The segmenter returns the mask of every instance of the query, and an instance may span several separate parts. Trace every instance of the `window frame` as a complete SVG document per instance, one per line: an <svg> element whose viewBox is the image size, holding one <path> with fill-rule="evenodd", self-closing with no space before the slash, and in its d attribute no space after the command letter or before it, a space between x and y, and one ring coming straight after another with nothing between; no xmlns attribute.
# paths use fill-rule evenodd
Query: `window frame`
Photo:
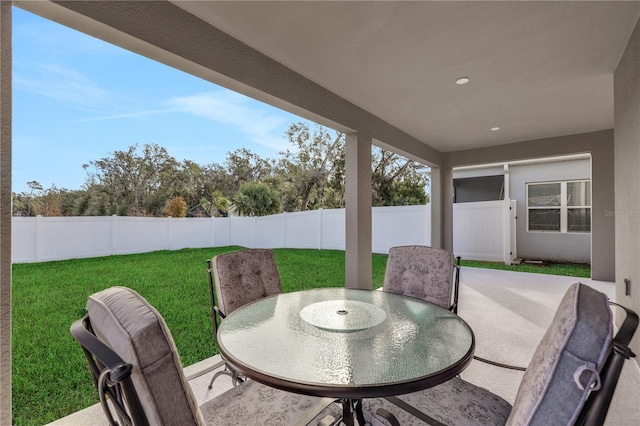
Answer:
<svg viewBox="0 0 640 426"><path fill-rule="evenodd" d="M590 213L592 208L591 190L591 179L573 179L575 180L557 181L531 182L526 183L525 192L526 197L525 201L526 209L526 226L527 232L535 233L576 234L590 234L592 226L591 220L589 222L589 231L572 231L568 230L568 220L569 210L582 209L588 209ZM560 205L556 206L529 206L529 190L530 186L543 185L548 185L551 184L560 184ZM557 209L560 211L560 230L548 230L530 229L530 210L550 210ZM567 194L568 194L567 187L569 183L576 183L579 182L585 182L589 184L589 195L590 205L568 205ZM591 214L588 216L591 218Z"/></svg>

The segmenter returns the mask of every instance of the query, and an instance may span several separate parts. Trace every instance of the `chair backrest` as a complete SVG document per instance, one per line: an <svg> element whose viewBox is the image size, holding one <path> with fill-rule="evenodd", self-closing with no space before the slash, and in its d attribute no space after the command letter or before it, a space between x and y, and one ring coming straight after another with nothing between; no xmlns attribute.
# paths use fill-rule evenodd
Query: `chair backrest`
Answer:
<svg viewBox="0 0 640 426"><path fill-rule="evenodd" d="M600 373L611 351L613 318L605 295L579 282L571 286L565 294L551 324L537 348L521 382L513 408L507 421L507 425L549 425L573 425L578 418L590 393L600 388Z"/></svg>
<svg viewBox="0 0 640 426"><path fill-rule="evenodd" d="M126 362L132 365L131 379L140 403L150 425L204 425L205 423L191 389L184 376L181 362L173 339L161 315L138 293L126 287L113 287L90 296L87 305L88 316L95 336Z"/></svg>
<svg viewBox="0 0 640 426"><path fill-rule="evenodd" d="M217 306L224 315L228 315L236 309L250 302L269 296L281 293L281 283L273 251L268 249L249 249L222 254L213 258L211 264L211 270L215 284Z"/></svg>
<svg viewBox="0 0 640 426"><path fill-rule="evenodd" d="M438 248L413 245L415 246L404 246L392 247L389 251L386 268L383 290L408 296L422 299L448 309L451 305L452 295L452 285L454 265L454 256L452 252Z"/></svg>

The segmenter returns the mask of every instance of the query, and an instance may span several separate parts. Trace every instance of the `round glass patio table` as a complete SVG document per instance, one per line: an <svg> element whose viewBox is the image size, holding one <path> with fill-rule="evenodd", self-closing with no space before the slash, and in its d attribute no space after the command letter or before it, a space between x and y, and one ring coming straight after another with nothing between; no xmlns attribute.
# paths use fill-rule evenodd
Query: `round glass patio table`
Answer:
<svg viewBox="0 0 640 426"><path fill-rule="evenodd" d="M239 372L262 383L284 390L318 396L355 400L363 398L397 395L435 386L456 376L471 362L475 346L474 334L466 322L452 312L428 302L388 292L339 288L326 288L279 294L258 300L235 310L222 321L217 337L220 352Z"/></svg>

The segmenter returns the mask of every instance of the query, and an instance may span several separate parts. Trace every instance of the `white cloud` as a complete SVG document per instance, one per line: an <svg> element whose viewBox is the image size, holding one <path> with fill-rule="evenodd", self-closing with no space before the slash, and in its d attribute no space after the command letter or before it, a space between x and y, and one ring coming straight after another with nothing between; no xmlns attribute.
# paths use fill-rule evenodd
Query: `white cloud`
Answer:
<svg viewBox="0 0 640 426"><path fill-rule="evenodd" d="M14 77L14 87L19 90L54 99L65 105L93 113L94 117L76 120L79 122L89 122L139 117L177 112L182 110L175 108L159 108L139 109L132 112L122 112L124 106L131 110L134 103L130 96L122 94L122 90L114 89L108 90L95 83L92 79L69 67L51 63L47 64L36 63L26 64L21 63Z"/></svg>
<svg viewBox="0 0 640 426"><path fill-rule="evenodd" d="M156 109L144 110L128 113L123 113L103 116L97 117L81 120L78 122L91 122L109 120L125 118L132 118L162 114L182 111L179 109L172 108L170 109Z"/></svg>
<svg viewBox="0 0 640 426"><path fill-rule="evenodd" d="M26 66L19 64L14 75L14 85L16 89L52 98L65 103L77 106L88 107L108 101L111 97L108 91L95 84L91 79L70 68L54 64L33 64Z"/></svg>
<svg viewBox="0 0 640 426"><path fill-rule="evenodd" d="M268 111L272 107L252 105L253 101L242 95L225 90L201 93L189 96L171 98L170 104L181 111L233 127L244 134L253 142L278 151L286 150L289 145L282 134L283 128L291 119L286 112Z"/></svg>

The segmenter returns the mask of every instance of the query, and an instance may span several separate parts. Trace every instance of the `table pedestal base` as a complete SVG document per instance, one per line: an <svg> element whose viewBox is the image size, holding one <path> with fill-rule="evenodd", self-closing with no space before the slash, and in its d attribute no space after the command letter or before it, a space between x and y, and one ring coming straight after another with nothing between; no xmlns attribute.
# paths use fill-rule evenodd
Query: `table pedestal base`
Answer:
<svg viewBox="0 0 640 426"><path fill-rule="evenodd" d="M362 399L342 398L340 400L341 404L342 402L343 410L342 423L346 426L357 426L354 421L357 420L360 426L364 426L365 422L362 405Z"/></svg>

